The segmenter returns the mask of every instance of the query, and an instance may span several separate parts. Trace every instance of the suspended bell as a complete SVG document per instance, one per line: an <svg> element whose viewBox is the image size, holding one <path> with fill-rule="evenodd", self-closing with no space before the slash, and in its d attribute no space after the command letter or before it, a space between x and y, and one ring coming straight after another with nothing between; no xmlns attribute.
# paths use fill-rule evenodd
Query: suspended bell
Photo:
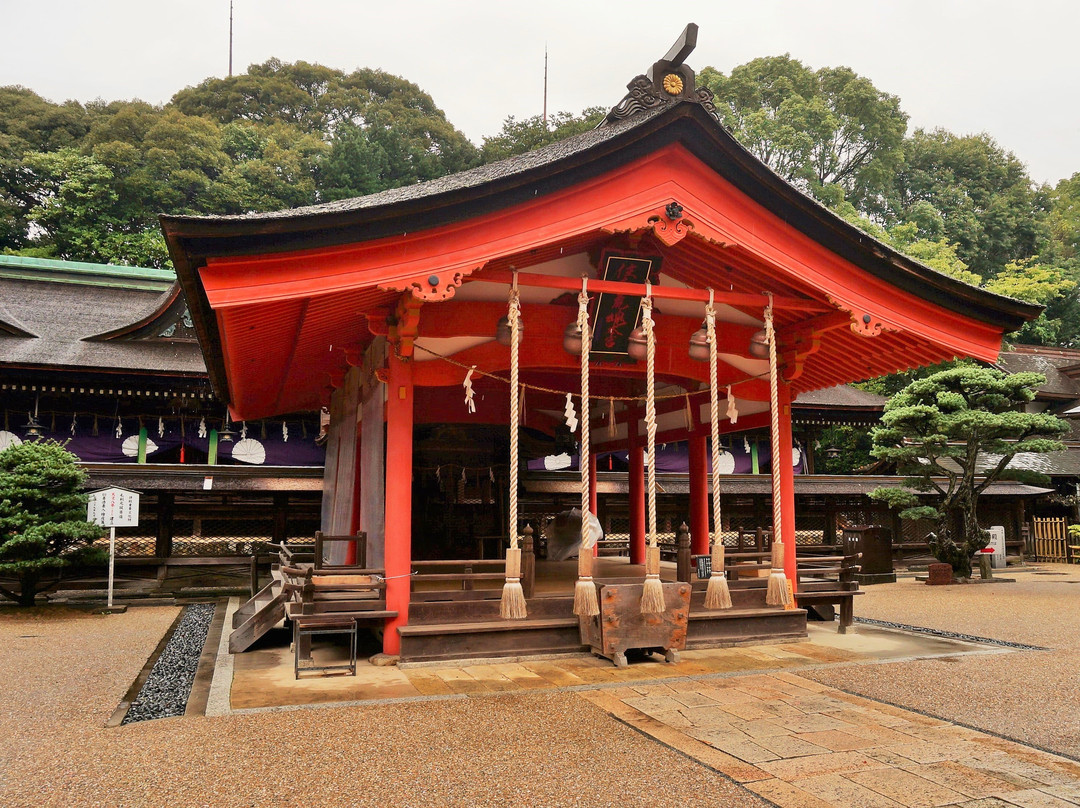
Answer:
<svg viewBox="0 0 1080 808"><path fill-rule="evenodd" d="M765 330L758 330L751 338L749 349L750 355L756 358L765 359L769 358L769 347Z"/></svg>
<svg viewBox="0 0 1080 808"><path fill-rule="evenodd" d="M500 344L507 346L511 346L511 330L508 316L504 315L498 322L495 335L495 339ZM518 321L518 335L519 345L522 340L524 335L524 324L520 318Z"/></svg>
<svg viewBox="0 0 1080 808"><path fill-rule="evenodd" d="M637 327L630 333L628 342L627 351L629 357L635 360L644 360L647 356L647 339L645 331L642 327Z"/></svg>
<svg viewBox="0 0 1080 808"><path fill-rule="evenodd" d="M582 351L582 331L577 321L573 321L567 325L564 331L563 338L563 346L565 351L570 354L580 356Z"/></svg>
<svg viewBox="0 0 1080 808"><path fill-rule="evenodd" d="M689 343L689 355L691 359L698 361L710 361L710 351L707 334L707 325L703 322L702 326L695 332L691 335Z"/></svg>

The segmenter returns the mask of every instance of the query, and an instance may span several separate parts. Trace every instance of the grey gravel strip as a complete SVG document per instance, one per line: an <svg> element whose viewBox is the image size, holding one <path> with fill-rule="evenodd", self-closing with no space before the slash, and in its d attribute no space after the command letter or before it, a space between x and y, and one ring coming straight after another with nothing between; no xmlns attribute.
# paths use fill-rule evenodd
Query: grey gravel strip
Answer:
<svg viewBox="0 0 1080 808"><path fill-rule="evenodd" d="M139 721L184 715L188 699L215 610L215 604L192 604L187 606L169 642L158 659L138 695L134 700L123 721L124 725Z"/></svg>
<svg viewBox="0 0 1080 808"><path fill-rule="evenodd" d="M939 637L983 644L988 644L1022 650L1028 650L1049 651L1049 648L966 634L880 620L869 618L855 617L854 622L867 624L886 628L897 629Z"/></svg>

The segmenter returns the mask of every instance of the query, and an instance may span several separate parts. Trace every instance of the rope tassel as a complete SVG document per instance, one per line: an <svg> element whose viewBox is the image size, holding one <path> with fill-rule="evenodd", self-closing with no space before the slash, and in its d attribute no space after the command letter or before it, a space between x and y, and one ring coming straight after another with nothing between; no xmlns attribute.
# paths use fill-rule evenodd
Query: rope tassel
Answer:
<svg viewBox="0 0 1080 808"><path fill-rule="evenodd" d="M768 579L766 597L766 606L780 606L785 607L791 603L791 596L788 590L787 579L784 570L784 545L782 541L774 540L772 547L772 569Z"/></svg>
<svg viewBox="0 0 1080 808"><path fill-rule="evenodd" d="M505 580L500 603L500 616L504 619L523 619L527 617L527 606L523 588L520 580L521 568L521 551L519 547L518 530L519 402L519 365L520 319L519 296L515 274L508 301L508 319L511 333L510 358L510 450L509 477L509 547L506 552ZM472 406L471 368L465 379L466 403Z"/></svg>
<svg viewBox="0 0 1080 808"><path fill-rule="evenodd" d="M575 585L573 612L576 616L582 616L591 617L599 614L598 600L593 579L593 556L591 551L583 548L579 550L578 561L578 578Z"/></svg>
<svg viewBox="0 0 1080 808"><path fill-rule="evenodd" d="M521 549L517 547L509 547L506 552L506 565L505 580L500 603L500 617L504 619L523 619L527 617L527 606L523 588L520 581L521 559Z"/></svg>
<svg viewBox="0 0 1080 808"><path fill-rule="evenodd" d="M733 606L725 568L725 549L722 543L714 541L711 547L711 561L712 571L708 582L704 606L706 610L729 609Z"/></svg>

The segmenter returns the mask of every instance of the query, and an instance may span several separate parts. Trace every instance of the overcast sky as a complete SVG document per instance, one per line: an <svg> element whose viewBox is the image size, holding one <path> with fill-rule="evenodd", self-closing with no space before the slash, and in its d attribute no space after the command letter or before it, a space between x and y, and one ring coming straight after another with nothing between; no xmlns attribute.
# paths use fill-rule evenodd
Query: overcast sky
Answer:
<svg viewBox="0 0 1080 808"><path fill-rule="evenodd" d="M452 122L476 143L498 131L505 116L527 117L542 111L544 44L549 49L548 111L579 111L589 105L611 106L621 98L627 82L662 56L688 21L700 24L699 45L687 62L697 70L709 64L724 72L755 57L788 53L812 67L846 65L900 99L913 127L943 127L959 134L986 132L1027 164L1034 180L1053 182L1080 171L1080 50L1077 46L1080 12L1075 2L1043 0L787 0L682 4L625 0L535 0L531 3L397 0L234 0L234 73L274 56L285 61L308 60L343 70L372 66L403 76L430 93ZM96 0L0 0L0 85L20 84L54 101L137 98L165 103L177 90L228 71L228 0Z"/></svg>

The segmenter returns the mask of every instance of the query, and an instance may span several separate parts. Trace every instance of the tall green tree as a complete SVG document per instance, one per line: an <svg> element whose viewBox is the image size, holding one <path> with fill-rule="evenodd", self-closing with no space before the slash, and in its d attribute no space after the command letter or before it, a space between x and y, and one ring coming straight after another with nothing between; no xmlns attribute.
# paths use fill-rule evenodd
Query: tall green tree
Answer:
<svg viewBox="0 0 1080 808"><path fill-rule="evenodd" d="M1067 430L1067 424L1053 415L1023 411L1046 377L1033 373L1006 374L1000 370L978 367L955 367L912 382L887 403L879 426L872 431L873 455L896 465L897 473L904 476L903 486L878 488L869 496L899 509L902 519L933 519L938 527L929 542L936 559L951 564L955 572L964 577L970 577L972 555L987 545L987 535L978 520L978 497L1007 471L1009 464L1018 454L1051 452L1065 449L1059 439ZM918 493L936 494L936 505L924 504Z"/></svg>
<svg viewBox="0 0 1080 808"><path fill-rule="evenodd" d="M859 208L866 199L883 195L902 156L901 147L907 126L907 115L901 110L898 98L877 89L870 80L845 67L822 68L816 71L788 55L758 58L733 69L729 77L709 66L700 73L700 81L713 91L722 120L740 142L783 177L819 195L827 186L836 186Z"/></svg>
<svg viewBox="0 0 1080 808"><path fill-rule="evenodd" d="M941 129L929 132L919 129L903 144L904 160L897 168L883 213L887 221L911 221L917 223L922 237L932 239L942 237L957 246L958 254L974 273L985 279L994 275L1010 262L1029 258L1038 252L1046 233L1044 224L1047 202L1044 194L1036 189L1022 163L985 134L958 136Z"/></svg>
<svg viewBox="0 0 1080 808"><path fill-rule="evenodd" d="M32 606L36 595L56 582L63 568L76 563L99 563L104 560L103 553L89 544L101 536L101 528L85 520L87 496L81 491L87 476L77 464L77 458L53 440L12 445L0 452L0 577L17 580L17 589L0 586L0 593L24 606Z"/></svg>
<svg viewBox="0 0 1080 808"><path fill-rule="evenodd" d="M588 107L579 115L563 111L550 116L546 121L539 115L519 120L512 116L506 118L500 131L496 134L485 138L481 150L481 162L488 163L503 159L553 143L595 128L605 117L608 110L602 107Z"/></svg>

